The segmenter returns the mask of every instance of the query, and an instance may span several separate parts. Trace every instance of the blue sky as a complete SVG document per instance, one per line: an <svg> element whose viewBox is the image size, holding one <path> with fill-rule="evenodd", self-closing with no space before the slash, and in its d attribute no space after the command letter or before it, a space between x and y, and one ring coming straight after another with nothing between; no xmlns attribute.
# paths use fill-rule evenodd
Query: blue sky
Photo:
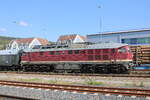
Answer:
<svg viewBox="0 0 150 100"><path fill-rule="evenodd" d="M94 34L100 32L128 30L137 29L150 28L150 14L149 12L150 8L149 3L150 5L150 0L0 0L0 36L26 37L40 37L48 39L50 41L56 41L57 39L60 35L71 34L79 34L85 36L88 34ZM101 6L101 8L98 7Z"/></svg>

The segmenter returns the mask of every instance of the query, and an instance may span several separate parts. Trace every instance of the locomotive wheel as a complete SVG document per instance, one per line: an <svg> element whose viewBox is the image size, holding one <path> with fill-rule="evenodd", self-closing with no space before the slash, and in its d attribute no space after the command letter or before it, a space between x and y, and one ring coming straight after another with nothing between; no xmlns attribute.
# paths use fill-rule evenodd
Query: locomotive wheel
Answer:
<svg viewBox="0 0 150 100"><path fill-rule="evenodd" d="M122 65L118 65L117 68L117 74L126 73L127 71L126 66Z"/></svg>
<svg viewBox="0 0 150 100"><path fill-rule="evenodd" d="M104 74L108 74L109 73L109 69L106 67L105 69L105 66L102 70Z"/></svg>
<svg viewBox="0 0 150 100"><path fill-rule="evenodd" d="M82 73L95 73L96 72L96 68L95 65L82 65L81 70Z"/></svg>
<svg viewBox="0 0 150 100"><path fill-rule="evenodd" d="M107 74L111 73L110 72L110 70L111 66L109 65L103 65L102 69L102 73Z"/></svg>

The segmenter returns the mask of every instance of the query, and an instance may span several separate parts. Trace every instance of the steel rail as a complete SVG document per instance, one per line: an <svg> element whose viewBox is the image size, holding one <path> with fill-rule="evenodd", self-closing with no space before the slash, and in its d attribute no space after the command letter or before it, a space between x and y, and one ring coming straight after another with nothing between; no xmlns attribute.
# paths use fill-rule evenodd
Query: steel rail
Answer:
<svg viewBox="0 0 150 100"><path fill-rule="evenodd" d="M0 97L4 97L9 98L22 100L37 100L39 99L35 99L22 97L15 96L5 95L0 94Z"/></svg>
<svg viewBox="0 0 150 100"><path fill-rule="evenodd" d="M131 96L135 96L150 97L150 90L145 89L141 89L127 88L112 88L106 87L90 86L82 86L70 85L66 85L50 84L38 83L24 82L8 81L4 81L0 80L0 84L2 85L17 86L23 87L38 88L46 89L61 90L69 91L74 92L72 91L80 92L95 93L110 94L125 95Z"/></svg>

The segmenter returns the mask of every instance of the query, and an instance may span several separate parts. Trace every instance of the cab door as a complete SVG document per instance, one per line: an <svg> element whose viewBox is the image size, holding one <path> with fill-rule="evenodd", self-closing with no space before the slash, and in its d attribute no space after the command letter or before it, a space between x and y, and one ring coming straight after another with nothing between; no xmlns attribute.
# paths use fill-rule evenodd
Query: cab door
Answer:
<svg viewBox="0 0 150 100"><path fill-rule="evenodd" d="M114 48L110 50L110 58L111 62L116 62L117 56L117 49Z"/></svg>

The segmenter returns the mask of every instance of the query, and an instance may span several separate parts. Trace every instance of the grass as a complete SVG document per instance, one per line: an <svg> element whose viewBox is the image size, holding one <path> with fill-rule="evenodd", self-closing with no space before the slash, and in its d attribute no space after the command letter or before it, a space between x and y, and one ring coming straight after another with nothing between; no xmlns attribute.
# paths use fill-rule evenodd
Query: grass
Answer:
<svg viewBox="0 0 150 100"><path fill-rule="evenodd" d="M144 83L142 82L138 83L130 83L132 84L126 83L125 86L134 87L145 87Z"/></svg>
<svg viewBox="0 0 150 100"><path fill-rule="evenodd" d="M56 84L71 84L69 85L74 84L78 84L82 85L80 84L85 85L104 85L104 83L103 82L95 81L94 79L87 77L84 79L84 81L79 82L81 81L77 82L66 81L54 79L55 80L47 80L38 78L24 79L20 79L17 81L30 82L34 82L43 83Z"/></svg>
<svg viewBox="0 0 150 100"><path fill-rule="evenodd" d="M28 82L32 82L43 83L56 84L73 84L75 83L64 81L58 80L56 79L52 80L48 80L36 78L31 78L33 79L19 79L18 81Z"/></svg>
<svg viewBox="0 0 150 100"><path fill-rule="evenodd" d="M83 84L88 85L104 85L104 82L96 81L96 80L89 77L84 77L85 81Z"/></svg>
<svg viewBox="0 0 150 100"><path fill-rule="evenodd" d="M58 80L54 79L56 80L48 80L47 82L51 84L57 84L58 82Z"/></svg>
<svg viewBox="0 0 150 100"><path fill-rule="evenodd" d="M28 82L42 82L42 79L37 78L33 78L31 79L19 79L19 81Z"/></svg>
<svg viewBox="0 0 150 100"><path fill-rule="evenodd" d="M104 83L102 82L94 81L90 81L85 83L88 85L104 85Z"/></svg>
<svg viewBox="0 0 150 100"><path fill-rule="evenodd" d="M140 84L140 87L144 87L144 83L142 81Z"/></svg>

